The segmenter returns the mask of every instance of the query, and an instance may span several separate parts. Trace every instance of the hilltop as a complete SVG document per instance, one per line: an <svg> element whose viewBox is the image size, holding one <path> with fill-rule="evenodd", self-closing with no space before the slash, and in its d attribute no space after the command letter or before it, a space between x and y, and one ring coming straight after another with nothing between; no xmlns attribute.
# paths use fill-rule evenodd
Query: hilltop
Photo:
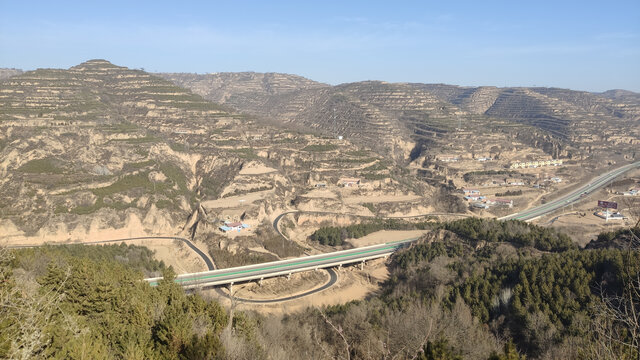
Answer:
<svg viewBox="0 0 640 360"><path fill-rule="evenodd" d="M332 135L339 135L365 143L381 145L381 153L397 152L397 144L407 142L439 146L457 127L480 135L501 132L530 145L543 147L547 153L555 157L567 155L598 158L609 155L611 151L628 151L640 142L640 104L637 93L621 90L612 90L601 94L554 88L521 88L465 87L441 84L399 83L368 81L331 86L327 86L289 75L278 74L289 81L285 91L268 91L264 87L256 91L255 80L250 86L244 78L248 73L222 73L213 75L199 75L159 74L164 77L190 89L207 98L251 114L289 126L299 126ZM225 79L223 97L220 85L207 82L212 76ZM253 79L276 78L276 74L252 74Z"/></svg>

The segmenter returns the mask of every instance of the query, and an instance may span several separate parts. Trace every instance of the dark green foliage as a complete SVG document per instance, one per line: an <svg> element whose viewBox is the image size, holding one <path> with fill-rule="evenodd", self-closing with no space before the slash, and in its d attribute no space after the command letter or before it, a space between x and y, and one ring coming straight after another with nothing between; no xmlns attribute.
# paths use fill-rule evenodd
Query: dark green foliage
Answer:
<svg viewBox="0 0 640 360"><path fill-rule="evenodd" d="M509 175L515 172L511 171L503 170L487 170L485 171L478 171L468 172L463 175L465 182L470 182L473 178L477 176L498 175Z"/></svg>
<svg viewBox="0 0 640 360"><path fill-rule="evenodd" d="M139 271L147 275L158 274L165 268L164 263L153 258L153 252L145 247L133 245L128 245L123 242L119 244L88 246L79 244L75 245L43 246L44 247L20 249L13 252L14 256L13 262L14 266L30 271L35 271L36 276L42 276L48 264L60 262L60 259L68 258L87 259L96 262L114 262L119 263L132 270Z"/></svg>
<svg viewBox="0 0 640 360"><path fill-rule="evenodd" d="M509 342L505 343L503 353L500 354L494 353L490 356L488 360L526 360L526 355L520 355L517 351L513 342L509 341Z"/></svg>
<svg viewBox="0 0 640 360"><path fill-rule="evenodd" d="M629 229L625 228L614 231L600 233L597 238L586 245L586 249L610 248L627 249L633 243L632 238L633 233L640 234L640 227Z"/></svg>
<svg viewBox="0 0 640 360"><path fill-rule="evenodd" d="M441 339L434 342L428 341L418 359L423 360L461 360L464 358L460 355L455 354L455 348L449 345L446 339Z"/></svg>
<svg viewBox="0 0 640 360"><path fill-rule="evenodd" d="M271 224L263 224L255 230L255 235L262 240L265 249L276 254L281 258L285 258L293 256L301 256L304 250L300 245L299 246L296 242L288 240L276 233Z"/></svg>
<svg viewBox="0 0 640 360"><path fill-rule="evenodd" d="M339 146L332 144L316 144L314 145L309 145L302 149L302 151L315 152L324 152L336 150Z"/></svg>
<svg viewBox="0 0 640 360"><path fill-rule="evenodd" d="M369 173L363 173L362 176L364 179L369 180L380 180L391 177L387 174Z"/></svg>
<svg viewBox="0 0 640 360"><path fill-rule="evenodd" d="M468 218L443 224L443 228L453 232L466 239L476 241L499 242L507 242L521 246L531 246L539 250L557 252L575 248L570 237L551 228L546 228L529 224L525 222L516 220L503 221L475 218Z"/></svg>
<svg viewBox="0 0 640 360"><path fill-rule="evenodd" d="M470 308L473 315L482 323L490 326L497 335L513 340L519 350L535 358L541 356L552 346L561 346L567 338L574 337L586 341L590 338L589 325L585 326L593 309L601 303L601 296L622 295L624 287L625 273L636 274L640 271L640 253L621 249L580 250L554 231L519 222L497 222L492 220L467 219L440 225L439 240L429 243L418 243L396 253L390 277L384 286L382 298L389 306L403 308L417 299L430 302L444 292L443 306L451 308L461 298ZM494 359L521 359L513 345L508 345L502 355L495 354ZM627 230L599 236L606 241L625 235ZM534 246L545 251L534 250Z"/></svg>
<svg viewBox="0 0 640 360"><path fill-rule="evenodd" d="M523 194L522 190L516 190L512 191L508 191L500 193L496 193L495 195L496 197L507 196L518 196Z"/></svg>
<svg viewBox="0 0 640 360"><path fill-rule="evenodd" d="M342 245L344 240L351 238L359 238L380 230L407 230L419 228L424 230L430 223L412 223L400 220L392 219L386 220L379 220L346 226L347 227L323 227L317 230L310 236L311 240L316 241L324 245L335 246Z"/></svg>
<svg viewBox="0 0 640 360"><path fill-rule="evenodd" d="M19 171L26 173L43 174L41 173L52 174L62 174L64 170L61 166L61 162L56 160L52 158L45 158L41 159L35 159L28 162L21 166L18 170Z"/></svg>
<svg viewBox="0 0 640 360"><path fill-rule="evenodd" d="M41 347L36 355L58 359L81 358L100 359L104 358L175 359L198 358L214 358L224 352L218 337L229 321L225 311L218 303L207 301L197 295L188 296L179 285L174 283L172 270L164 268L165 279L154 288L142 279L142 274L131 263L140 265L146 263L141 259L135 260L136 255L149 254L137 247L119 245L102 247L48 247L18 251L12 267L29 272L42 271L41 267L45 267L43 275L38 277L39 292L45 300L54 293L56 301L51 303L40 319L42 335ZM7 329L9 336L18 337L23 336L20 325ZM6 355L8 349L2 348L3 352L0 356ZM121 259L122 255L128 255L127 260Z"/></svg>
<svg viewBox="0 0 640 360"><path fill-rule="evenodd" d="M454 257L463 255L463 245L457 243L434 242L436 243L420 243L412 247L409 251L399 252L394 258L395 262L400 268L405 269L411 266L424 262L429 262L439 256L443 256Z"/></svg>
<svg viewBox="0 0 640 360"><path fill-rule="evenodd" d="M540 351L535 342L536 334L525 334L525 328L534 315L547 321L552 326L564 333L581 330L573 327L577 314L586 314L591 305L598 300L600 295L596 290L602 284L606 293L619 294L622 290L623 263L625 254L618 250L584 251L572 250L558 254L550 254L537 258L523 258L496 264L485 270L477 273L465 281L452 292L452 298L460 296L470 305L474 314L484 323L507 313L511 321L509 325L514 333L523 335L519 339L530 338L526 347L530 352ZM510 298L499 299L501 291L505 289L512 289ZM640 254L634 253L634 265L640 261Z"/></svg>
<svg viewBox="0 0 640 360"><path fill-rule="evenodd" d="M108 186L91 190L96 196L102 197L111 195L117 193L123 192L131 189L138 188L152 189L153 187L151 182L148 177L148 172L143 172L133 175L127 175L122 177L112 184Z"/></svg>

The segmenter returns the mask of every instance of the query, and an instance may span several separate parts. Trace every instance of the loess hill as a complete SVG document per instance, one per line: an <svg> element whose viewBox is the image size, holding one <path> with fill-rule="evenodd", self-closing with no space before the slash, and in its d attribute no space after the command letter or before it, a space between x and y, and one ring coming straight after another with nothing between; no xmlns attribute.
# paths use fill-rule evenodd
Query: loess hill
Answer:
<svg viewBox="0 0 640 360"><path fill-rule="evenodd" d="M40 69L15 75L0 81L0 242L12 244L110 239L155 234L166 235L214 232L222 220L246 219L254 228L261 228L271 221L272 214L290 206L298 193L320 181L333 185L342 177L365 175L374 178L390 178L397 173L401 181L390 181L395 190L429 191L429 187L412 184L411 175L400 173L393 164L381 165L383 157L351 142L290 131L257 122L251 117L214 103L153 74L114 65L104 60L92 60L68 69ZM271 92L284 92L296 84L268 85ZM261 248L261 239L253 239L247 247ZM257 81L263 85L265 81L282 78L273 74ZM318 84L305 82L310 88Z"/></svg>
<svg viewBox="0 0 640 360"><path fill-rule="evenodd" d="M207 98L252 114L284 124L314 129L325 134L338 135L368 144L377 144L382 153L393 152L397 158L401 157L403 145L412 144L435 148L455 138L455 128L475 132L479 138L484 134L502 133L534 147L544 147L547 153L555 157L572 154L579 157L603 158L609 156L611 150L621 152L629 151L640 144L640 105L638 94L622 90L595 93L553 88L521 88L465 87L440 84L392 83L369 81L330 86L312 82L306 79L287 75L245 73L239 74L220 73L206 75L184 74L164 74L160 75Z"/></svg>

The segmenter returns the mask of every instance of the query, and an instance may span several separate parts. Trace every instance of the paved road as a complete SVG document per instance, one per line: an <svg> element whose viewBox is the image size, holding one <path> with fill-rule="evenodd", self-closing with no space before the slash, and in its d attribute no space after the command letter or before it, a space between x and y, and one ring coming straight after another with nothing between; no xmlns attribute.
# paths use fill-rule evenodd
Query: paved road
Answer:
<svg viewBox="0 0 640 360"><path fill-rule="evenodd" d="M596 191L605 186L613 179L629 171L640 167L640 161L626 165L616 169L612 170L593 179L587 184L582 186L568 194L548 203L513 214L501 218L498 220L522 220L526 221L534 219L552 212L558 209L574 203L578 201L582 198Z"/></svg>
<svg viewBox="0 0 640 360"><path fill-rule="evenodd" d="M185 288L190 289L220 285L231 284L244 281L257 280L270 277L287 275L297 272L327 268L388 256L399 248L404 247L418 238L412 238L388 243L316 255L239 267L223 269L190 274L178 275L175 280ZM156 286L161 279L161 277L146 279L152 286Z"/></svg>
<svg viewBox="0 0 640 360"><path fill-rule="evenodd" d="M330 268L323 269L328 272L330 276L329 281L320 287L299 294L286 297L279 298L273 299L251 299L234 296L235 300L240 302L256 304L266 304L282 302L302 298L325 290L331 287L337 282L338 278L336 271ZM218 294L222 296L228 298L232 298L229 294L223 291L220 287L216 287L215 289Z"/></svg>

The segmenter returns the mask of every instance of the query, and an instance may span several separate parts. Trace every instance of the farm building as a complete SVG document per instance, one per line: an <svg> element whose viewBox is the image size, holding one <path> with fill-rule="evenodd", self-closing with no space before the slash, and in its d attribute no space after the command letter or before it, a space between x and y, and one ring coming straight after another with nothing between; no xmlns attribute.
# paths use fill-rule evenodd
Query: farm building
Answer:
<svg viewBox="0 0 640 360"><path fill-rule="evenodd" d="M224 232L236 231L240 232L244 229L251 227L249 225L244 223L238 222L225 222L224 225L220 226L219 229Z"/></svg>

